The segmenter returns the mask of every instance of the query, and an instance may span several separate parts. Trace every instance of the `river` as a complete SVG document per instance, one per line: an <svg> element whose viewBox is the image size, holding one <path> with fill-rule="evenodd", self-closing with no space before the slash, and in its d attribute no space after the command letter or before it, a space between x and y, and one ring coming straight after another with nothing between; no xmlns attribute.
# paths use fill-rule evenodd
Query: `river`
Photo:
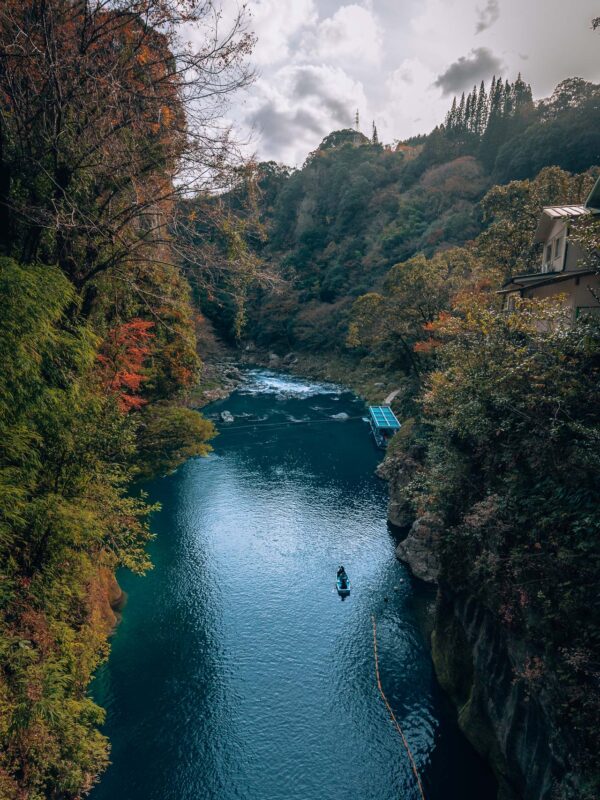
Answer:
<svg viewBox="0 0 600 800"><path fill-rule="evenodd" d="M105 731L112 741L111 765L91 795L92 800L323 800L343 796L357 800L417 800L419 794L400 737L393 727L377 689L374 672L371 615L377 618L380 667L384 689L414 753L428 800L486 800L495 796L489 772L458 730L451 707L437 685L417 611L430 595L394 557L395 539L386 526L386 485L373 474L380 457L363 419L365 406L351 393L262 370L248 370L245 383L231 397L204 410L210 417L228 409L235 422L218 424L222 431L209 458L190 460L173 475L148 483L149 498L163 506L152 522L156 538L149 547L155 568L144 577L124 573L118 577L129 598L108 659L92 686L95 699L108 710ZM350 596L342 601L333 588L338 564L344 563L353 584Z"/></svg>

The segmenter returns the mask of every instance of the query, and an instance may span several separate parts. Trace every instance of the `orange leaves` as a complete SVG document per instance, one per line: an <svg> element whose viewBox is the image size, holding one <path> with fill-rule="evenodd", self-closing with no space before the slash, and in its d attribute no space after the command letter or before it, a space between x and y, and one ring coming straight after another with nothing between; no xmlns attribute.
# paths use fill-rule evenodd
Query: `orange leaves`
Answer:
<svg viewBox="0 0 600 800"><path fill-rule="evenodd" d="M187 387L191 386L195 378L195 374L191 369L184 367L180 367L173 370L174 375L179 385L183 387Z"/></svg>
<svg viewBox="0 0 600 800"><path fill-rule="evenodd" d="M101 383L109 391L117 395L117 400L120 410L124 413L140 408L146 401L138 395L146 378L144 365L151 351L151 346L154 336L150 331L155 324L138 318L122 324L110 331L97 358L100 368Z"/></svg>
<svg viewBox="0 0 600 800"><path fill-rule="evenodd" d="M453 315L445 311L441 311L436 318L422 325L423 330L431 335L427 339L416 342L413 347L414 351L423 355L429 355L442 345L442 338L436 338L435 333L439 337L444 335L447 331L449 326L455 321Z"/></svg>
<svg viewBox="0 0 600 800"><path fill-rule="evenodd" d="M441 345L440 341L431 337L426 340L417 342L414 345L414 351L418 353L424 354L428 354L432 353L435 349Z"/></svg>
<svg viewBox="0 0 600 800"><path fill-rule="evenodd" d="M139 49L137 56L137 60L139 64L144 65L150 61L152 54L150 48L146 45L142 45Z"/></svg>
<svg viewBox="0 0 600 800"><path fill-rule="evenodd" d="M162 126L166 127L170 127L173 121L174 116L173 111L169 106L162 106L160 110Z"/></svg>

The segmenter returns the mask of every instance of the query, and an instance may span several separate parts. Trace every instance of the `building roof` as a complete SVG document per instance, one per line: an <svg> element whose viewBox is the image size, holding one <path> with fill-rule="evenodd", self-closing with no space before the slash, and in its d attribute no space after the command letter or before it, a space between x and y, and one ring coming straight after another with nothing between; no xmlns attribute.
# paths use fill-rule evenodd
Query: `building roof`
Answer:
<svg viewBox="0 0 600 800"><path fill-rule="evenodd" d="M398 429L402 426L389 406L369 406L369 412L377 428L384 429Z"/></svg>
<svg viewBox="0 0 600 800"><path fill-rule="evenodd" d="M596 181L584 204L556 206L544 207L535 233L534 242L540 242L545 241L549 234L555 220L562 218L569 219L588 214L595 214L600 213L600 176Z"/></svg>
<svg viewBox="0 0 600 800"><path fill-rule="evenodd" d="M588 274L594 273L594 269L580 269L580 270L540 273L532 273L516 275L507 281L496 294L506 294L524 289L537 287L567 280Z"/></svg>
<svg viewBox="0 0 600 800"><path fill-rule="evenodd" d="M583 205L566 205L558 206L544 207L535 233L534 242L541 242L546 240L555 221L561 218L569 219L592 213L591 209Z"/></svg>

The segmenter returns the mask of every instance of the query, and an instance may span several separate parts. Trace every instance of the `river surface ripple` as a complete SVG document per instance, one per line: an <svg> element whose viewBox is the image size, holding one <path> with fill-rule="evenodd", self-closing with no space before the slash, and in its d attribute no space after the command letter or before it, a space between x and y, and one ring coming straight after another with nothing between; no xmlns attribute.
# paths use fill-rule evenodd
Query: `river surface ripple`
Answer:
<svg viewBox="0 0 600 800"><path fill-rule="evenodd" d="M379 695L374 676L371 615L377 616L382 684L413 751L429 800L486 800L495 796L490 774L457 729L452 711L436 682L416 610L432 596L394 557L395 539L386 526L386 485L373 475L380 457L363 419L365 406L352 394L327 384L314 384L263 370L248 370L245 383L231 397L204 410L216 419L223 410L231 411L235 422L222 424L211 457L190 460L173 475L147 484L150 500L164 507L152 522L157 537L150 547L154 568L145 578L124 573L118 577L129 598L122 621L114 637L109 662L101 668L93 686L94 697L108 712L105 730L112 743L112 764L92 794L92 800L326 800L339 796L359 800L416 800L419 796L406 754ZM342 601L333 588L336 568L343 562L352 580L351 596Z"/></svg>

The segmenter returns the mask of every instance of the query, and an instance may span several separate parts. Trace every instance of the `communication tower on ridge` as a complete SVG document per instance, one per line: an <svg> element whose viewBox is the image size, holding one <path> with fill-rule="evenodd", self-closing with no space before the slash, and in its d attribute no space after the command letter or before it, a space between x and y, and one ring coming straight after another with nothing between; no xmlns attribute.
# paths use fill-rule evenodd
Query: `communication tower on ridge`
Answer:
<svg viewBox="0 0 600 800"><path fill-rule="evenodd" d="M357 108L355 115L355 127L356 131L359 131L359 111Z"/></svg>

